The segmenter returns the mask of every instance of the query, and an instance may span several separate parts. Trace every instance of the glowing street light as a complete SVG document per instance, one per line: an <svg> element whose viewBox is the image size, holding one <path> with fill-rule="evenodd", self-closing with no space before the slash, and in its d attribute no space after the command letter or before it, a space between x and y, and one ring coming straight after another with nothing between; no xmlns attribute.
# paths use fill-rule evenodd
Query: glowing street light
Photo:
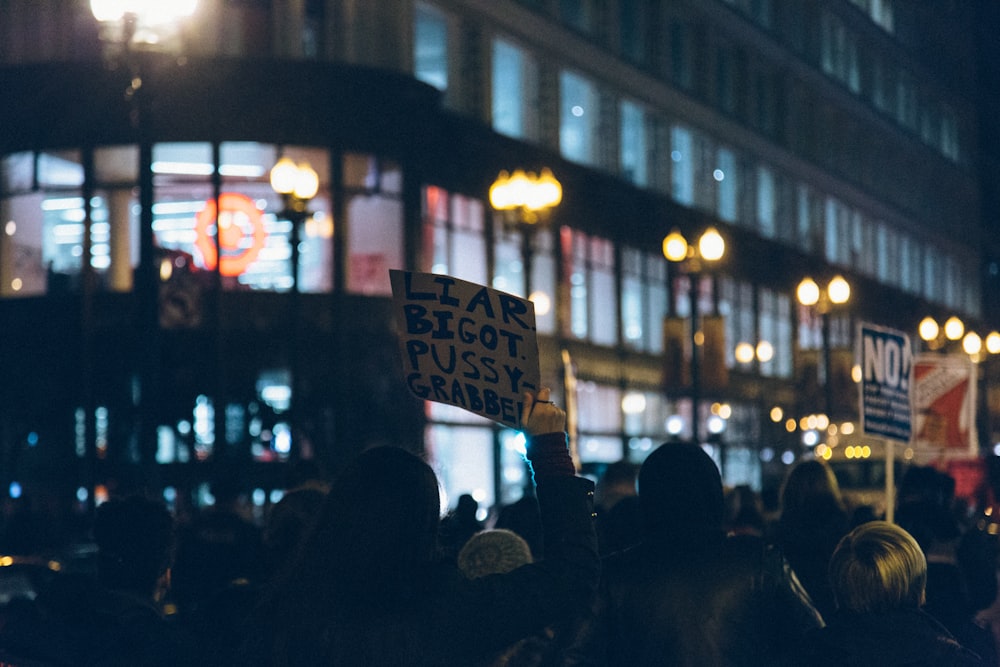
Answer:
<svg viewBox="0 0 1000 667"><path fill-rule="evenodd" d="M698 351L699 343L699 306L697 285L700 273L710 265L717 263L724 257L726 249L725 240L715 227L709 227L699 237L696 244L690 244L677 228L673 229L662 241L662 251L665 258L680 267L681 271L689 276L690 322L690 333L691 355L690 361L692 414L692 435L695 442L700 442L700 423L699 408L701 388L700 363Z"/></svg>
<svg viewBox="0 0 1000 667"><path fill-rule="evenodd" d="M824 379L824 399L826 414L830 415L833 407L832 358L830 335L830 313L833 307L848 303L851 295L851 285L842 275L835 275L823 289L812 277L806 277L800 281L796 289L796 297L800 304L815 309L821 317L821 327Z"/></svg>

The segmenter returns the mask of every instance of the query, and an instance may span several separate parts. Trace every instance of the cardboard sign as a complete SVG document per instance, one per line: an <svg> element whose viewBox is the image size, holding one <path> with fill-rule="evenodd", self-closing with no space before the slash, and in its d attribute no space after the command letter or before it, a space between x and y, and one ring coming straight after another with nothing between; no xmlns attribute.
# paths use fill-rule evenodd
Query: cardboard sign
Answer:
<svg viewBox="0 0 1000 667"><path fill-rule="evenodd" d="M397 270L389 270L406 383L417 398L454 405L514 428L519 427L523 391L538 391L540 378L534 307L529 300L450 276Z"/></svg>

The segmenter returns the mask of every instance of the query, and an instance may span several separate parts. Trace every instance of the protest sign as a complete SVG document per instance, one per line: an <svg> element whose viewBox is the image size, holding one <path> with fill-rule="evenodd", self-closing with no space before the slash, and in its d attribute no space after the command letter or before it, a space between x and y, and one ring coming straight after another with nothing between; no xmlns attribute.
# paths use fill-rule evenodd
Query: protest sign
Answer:
<svg viewBox="0 0 1000 667"><path fill-rule="evenodd" d="M976 367L967 355L926 354L916 357L914 369L915 395L914 399L916 423L913 445L922 450L932 450L949 455L974 455L978 453L975 423L976 397Z"/></svg>
<svg viewBox="0 0 1000 667"><path fill-rule="evenodd" d="M419 398L457 406L514 428L518 428L523 392L539 390L540 376L534 307L527 299L445 275L395 270L389 270L406 383L410 391Z"/></svg>
<svg viewBox="0 0 1000 667"><path fill-rule="evenodd" d="M860 393L862 428L863 433L908 442L911 436L912 422L911 390L912 362L912 352L908 335L898 331L864 323L860 324L860 359L862 374Z"/></svg>

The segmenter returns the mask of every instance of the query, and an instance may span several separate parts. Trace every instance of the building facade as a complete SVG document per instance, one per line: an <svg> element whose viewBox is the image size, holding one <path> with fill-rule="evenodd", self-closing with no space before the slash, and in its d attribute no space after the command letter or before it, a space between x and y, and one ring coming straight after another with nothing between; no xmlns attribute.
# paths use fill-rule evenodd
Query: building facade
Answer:
<svg viewBox="0 0 1000 667"><path fill-rule="evenodd" d="M985 333L983 227L974 42L965 38L976 17L955 4L856 0L821 3L724 0L665 3L639 0L199 1L192 15L166 26L142 14L101 24L86 3L9 1L0 24L0 329L0 493L14 495L50 483L86 502L141 480L177 497L207 501L211 479L234 475L259 506L276 497L299 461L331 469L365 446L387 442L423 450L443 481L446 504L470 492L486 507L515 500L525 487L519 435L460 410L417 400L405 388L391 314L389 268L445 273L525 296L536 302L543 380L571 410L575 452L587 474L624 457L638 462L661 441L696 436L711 449L729 484L772 485L797 458L870 443L859 433L854 344L859 321L915 333L921 318L956 315ZM563 185L563 201L538 228L507 224L488 204L489 185L504 170L550 168ZM321 183L303 222L288 218L267 174L281 156L312 165ZM727 240L723 260L698 272L665 259L662 240L674 228L692 239L711 226ZM823 285L836 274L848 278L851 300L828 310L796 301L795 286L808 275ZM994 442L989 410L980 412L979 441Z"/></svg>

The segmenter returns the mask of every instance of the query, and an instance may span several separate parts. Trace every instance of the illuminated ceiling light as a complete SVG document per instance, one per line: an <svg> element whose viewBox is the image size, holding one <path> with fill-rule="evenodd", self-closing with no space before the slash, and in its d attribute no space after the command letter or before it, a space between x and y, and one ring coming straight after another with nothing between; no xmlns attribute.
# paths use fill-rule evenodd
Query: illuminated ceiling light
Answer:
<svg viewBox="0 0 1000 667"><path fill-rule="evenodd" d="M771 343L767 341L760 341L756 348L756 355L759 360L766 363L772 359L774 354L774 349Z"/></svg>
<svg viewBox="0 0 1000 667"><path fill-rule="evenodd" d="M779 406L773 406L770 412L770 417L771 421L775 423L779 423L783 418L783 409Z"/></svg>

